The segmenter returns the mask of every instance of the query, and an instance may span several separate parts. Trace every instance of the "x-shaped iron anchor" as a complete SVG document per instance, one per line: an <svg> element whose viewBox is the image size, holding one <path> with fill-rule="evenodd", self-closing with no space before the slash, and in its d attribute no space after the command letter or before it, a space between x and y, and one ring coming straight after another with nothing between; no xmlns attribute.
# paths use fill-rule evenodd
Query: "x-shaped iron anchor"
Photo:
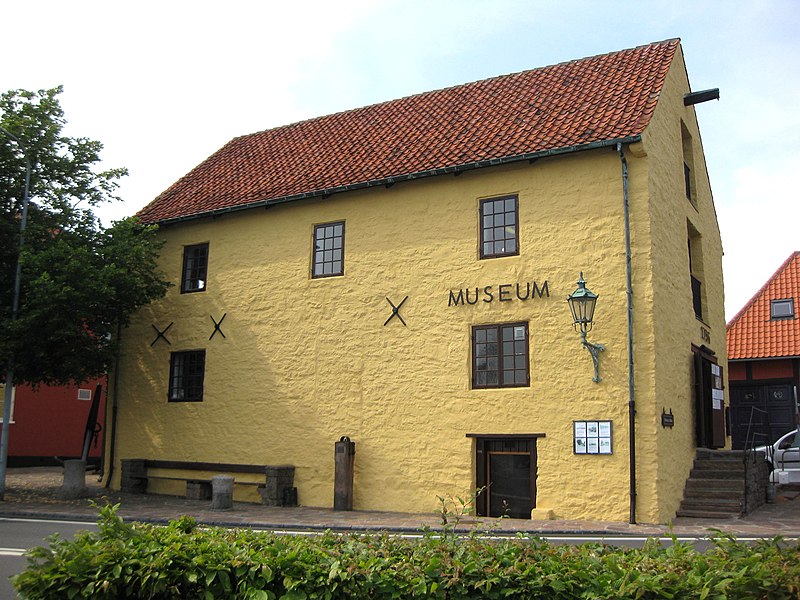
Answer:
<svg viewBox="0 0 800 600"><path fill-rule="evenodd" d="M211 319L214 324L214 330L209 338L210 341L218 331L222 336L222 337L226 339L225 333L221 330L221 324L224 320L227 314L228 313L224 313L218 323L211 314L210 316Z"/></svg>
<svg viewBox="0 0 800 600"><path fill-rule="evenodd" d="M172 345L171 344L165 335L167 331L171 328L174 323L175 322L171 322L163 331L159 330L154 324L150 324L157 333L157 337L151 342L150 347L152 347L159 339L163 339L168 345Z"/></svg>
<svg viewBox="0 0 800 600"><path fill-rule="evenodd" d="M406 297L396 306L386 297L387 302L392 306L392 313L386 321L385 320L384 327L391 321L393 317L397 316L398 319L402 322L404 326L408 326L407 325L399 311L400 308L403 304L408 298L408 296L404 296Z"/></svg>

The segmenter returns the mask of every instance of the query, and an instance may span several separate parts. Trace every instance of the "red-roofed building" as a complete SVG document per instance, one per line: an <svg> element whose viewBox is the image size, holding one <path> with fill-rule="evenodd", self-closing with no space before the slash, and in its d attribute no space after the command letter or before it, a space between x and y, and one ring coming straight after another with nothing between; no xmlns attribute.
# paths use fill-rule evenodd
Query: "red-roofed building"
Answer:
<svg viewBox="0 0 800 600"><path fill-rule="evenodd" d="M258 501L258 478L270 503L295 496L303 505L330 506L335 495L334 443L346 436L357 445L351 501L356 509L434 511L438 496L468 496L477 489L478 514L665 522L675 516L697 448L723 448L726 361L720 238L694 105L719 94L691 91L679 39L671 40L424 93L235 138L175 183L138 214L145 222L159 225L164 243L160 265L176 282L165 298L139 311L121 337L122 351L106 467L112 486L158 493L202 494L202 481L217 473L234 474L234 497ZM575 331L566 300L582 273L588 289L599 295L591 332Z"/></svg>
<svg viewBox="0 0 800 600"><path fill-rule="evenodd" d="M774 441L783 434L797 427L797 391L800 384L800 319L797 314L800 298L800 252L794 252L780 267L764 285L727 325L727 341L731 395L730 414L733 448L765 444L767 439Z"/></svg>

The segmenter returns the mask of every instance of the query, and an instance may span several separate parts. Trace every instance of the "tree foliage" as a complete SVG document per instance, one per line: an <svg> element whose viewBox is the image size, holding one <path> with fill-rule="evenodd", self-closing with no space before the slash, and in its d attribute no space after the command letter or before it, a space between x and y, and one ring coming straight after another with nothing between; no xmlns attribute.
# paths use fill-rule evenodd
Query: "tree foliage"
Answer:
<svg viewBox="0 0 800 600"><path fill-rule="evenodd" d="M164 294L168 285L156 267L159 246L155 227L144 226L131 217L104 228L92 210L102 203L117 200L118 179L128 173L125 169L99 170L101 142L63 135L65 120L58 97L61 87L36 92L13 90L0 95L0 126L17 138L19 143L0 130L0 364L5 365L13 359L15 382L58 384L84 380L105 373L112 363L116 350L117 327L126 325L133 311ZM18 253L25 178L25 152L31 165L28 218L22 253ZM13 321L11 311L14 277L18 254L21 267L21 291L18 318Z"/></svg>

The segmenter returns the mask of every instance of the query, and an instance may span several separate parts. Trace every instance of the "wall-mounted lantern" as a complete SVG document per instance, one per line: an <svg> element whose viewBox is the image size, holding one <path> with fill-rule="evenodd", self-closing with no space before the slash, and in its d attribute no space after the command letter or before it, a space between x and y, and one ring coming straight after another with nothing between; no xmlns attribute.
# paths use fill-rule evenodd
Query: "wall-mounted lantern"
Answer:
<svg viewBox="0 0 800 600"><path fill-rule="evenodd" d="M581 272L580 277L577 283L578 287L567 299L573 318L573 326L576 331L580 331L582 340L582 344L590 353L593 361L595 373L593 381L598 383L601 379L599 375L598 353L605 349L603 345L588 342L586 335L592 329L594 312L596 303L598 296L586 288L586 283L583 278L583 273Z"/></svg>

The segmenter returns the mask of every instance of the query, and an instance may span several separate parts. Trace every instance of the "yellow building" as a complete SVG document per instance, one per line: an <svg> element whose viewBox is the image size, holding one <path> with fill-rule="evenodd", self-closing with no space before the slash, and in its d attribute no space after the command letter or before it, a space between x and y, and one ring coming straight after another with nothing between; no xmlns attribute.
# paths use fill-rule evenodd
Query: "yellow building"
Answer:
<svg viewBox="0 0 800 600"><path fill-rule="evenodd" d="M108 435L106 471L114 488L145 480L150 492L185 494L185 480L226 472L235 476L234 497L256 501L264 465L291 465L300 505L331 507L334 493L334 443L347 435L356 445L353 504L357 510L435 511L438 495L464 495L488 485L477 501L478 513L522 517L664 522L675 516L697 446L724 446L722 380L726 357L720 239L694 106L714 93L691 93L679 40L668 41L422 94L235 138L139 212L143 221L158 224L164 241L160 265L176 284L164 299L141 310L122 334L122 355L113 382L114 435ZM598 299L587 347L583 346L566 301L581 273ZM599 343L597 380L590 349Z"/></svg>

